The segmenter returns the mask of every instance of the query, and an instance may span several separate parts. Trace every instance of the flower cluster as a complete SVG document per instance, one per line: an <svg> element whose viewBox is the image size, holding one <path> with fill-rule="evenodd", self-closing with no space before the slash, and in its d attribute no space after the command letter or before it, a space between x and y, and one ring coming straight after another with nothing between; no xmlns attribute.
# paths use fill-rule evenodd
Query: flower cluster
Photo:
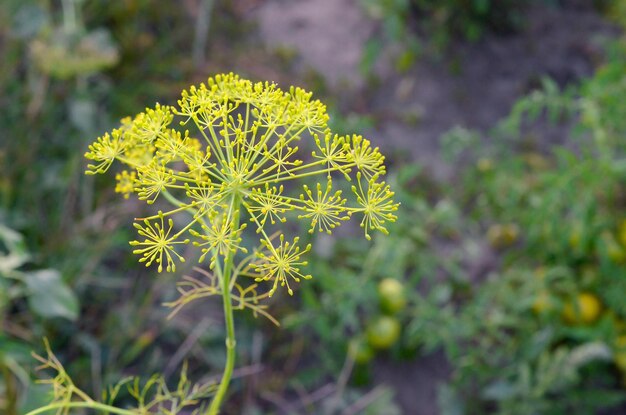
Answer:
<svg viewBox="0 0 626 415"><path fill-rule="evenodd" d="M297 239L287 241L279 226L290 220L308 221L311 232L329 232L354 215L359 215L367 239L373 229L386 232L385 224L394 221L398 205L392 201L393 193L382 179L385 173L384 156L360 135L339 136L329 131L326 107L309 93L295 86L284 92L274 84L265 82L254 83L232 74L216 76L183 92L177 107L158 105L122 122L122 126L97 139L89 148L86 158L92 161L86 173L105 173L114 161L122 162L128 169L118 174L117 191L125 195L133 193L150 204L162 197L173 205L172 209L141 220L136 226L142 239L131 243L147 265L156 263L160 269L175 270L175 262L183 260L174 247L191 241L202 248L201 261L208 260L212 268L228 255L247 251L242 245L243 221L249 221L265 249L258 256L256 266L257 280L273 280L272 294L277 286L285 286L292 293L289 283L310 277L299 273L305 263L300 258L310 247L300 248ZM171 216L182 211L191 213L189 223L174 232ZM351 196L346 195L336 187L339 180L350 182ZM270 238L276 227L281 237ZM303 151L300 146L315 149ZM300 143L308 138L311 143Z"/></svg>

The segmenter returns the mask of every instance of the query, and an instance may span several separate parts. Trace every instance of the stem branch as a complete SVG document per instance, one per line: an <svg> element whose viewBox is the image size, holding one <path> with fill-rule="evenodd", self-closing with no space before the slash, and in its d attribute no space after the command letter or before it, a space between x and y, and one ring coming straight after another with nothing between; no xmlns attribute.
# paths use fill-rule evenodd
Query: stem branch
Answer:
<svg viewBox="0 0 626 415"><path fill-rule="evenodd" d="M207 415L218 415L220 407L228 389L230 381L232 377L236 355L236 343L231 293L230 280L233 272L234 252L229 252L225 258L224 269L222 275L222 292L226 331L226 363L218 389L208 409ZM233 229L239 228L241 199L237 196L233 199Z"/></svg>
<svg viewBox="0 0 626 415"><path fill-rule="evenodd" d="M79 408L87 408L120 415L136 415L136 412L131 410L127 410L104 404L99 403L95 401L89 401L85 402L59 402L50 404L27 413L26 415L36 415L58 410L62 409Z"/></svg>

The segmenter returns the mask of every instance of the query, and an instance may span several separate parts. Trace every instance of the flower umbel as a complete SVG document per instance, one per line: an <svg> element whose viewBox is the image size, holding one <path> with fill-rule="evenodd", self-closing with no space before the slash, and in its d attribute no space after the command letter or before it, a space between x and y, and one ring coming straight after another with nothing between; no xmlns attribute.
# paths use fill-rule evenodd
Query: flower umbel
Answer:
<svg viewBox="0 0 626 415"><path fill-rule="evenodd" d="M170 217L167 222L167 230L165 224L164 214L160 210L157 216L158 220L153 223L148 219L143 219L143 225L136 223L134 225L140 235L146 238L142 241L131 241L130 245L138 248L133 251L133 253L143 255L139 262L145 262L146 266L150 266L153 262L157 263L159 272L163 271L163 259L165 258L167 272L175 270L174 256L182 262L186 261L183 257L175 251L174 245L181 244L187 244L189 239L179 241L177 240L180 235L180 232L170 237L173 226L173 221Z"/></svg>
<svg viewBox="0 0 626 415"><path fill-rule="evenodd" d="M361 210L364 216L360 225L364 229L366 238L371 239L369 230L374 229L378 230L386 234L388 233L384 225L387 221L392 222L396 220L396 216L392 213L398 209L398 204L394 203L392 199L394 194L385 182L376 182L377 176L371 177L367 184L367 190L364 192L360 171L357 175L358 186L352 185L353 192L357 194L357 201L362 206Z"/></svg>
<svg viewBox="0 0 626 415"><path fill-rule="evenodd" d="M124 142L122 138L123 132L119 129L111 131L111 134L106 133L89 146L90 151L85 154L85 158L98 162L98 164L94 165L89 164L88 166L87 174L105 173L113 162L125 152L124 146Z"/></svg>
<svg viewBox="0 0 626 415"><path fill-rule="evenodd" d="M241 238L241 233L247 224L243 224L237 228L231 217L225 215L218 220L214 220L211 226L202 225L203 234L192 229L190 231L191 234L204 242L195 241L193 245L204 247L202 250L203 254L200 258L201 263L209 253L211 260L210 265L211 270L214 266L218 256L225 256L229 253L233 253L239 250L247 254L247 249L240 246Z"/></svg>
<svg viewBox="0 0 626 415"><path fill-rule="evenodd" d="M160 269L175 270L174 262L184 260L175 250L176 246L191 241L202 249L201 262L208 260L212 268L221 268L239 252L246 253L243 221L251 221L261 244L267 253L257 265L257 280L273 280L272 294L279 285L294 293L289 284L309 277L299 273L305 262L299 259L310 249L298 247L298 238L286 243L281 226L288 221L299 220L309 221L309 232L330 232L355 215L362 215L361 225L368 240L372 230L386 231L386 224L395 220L396 204L389 186L381 178L385 175L384 156L360 135L340 136L329 131L326 107L309 93L295 86L286 91L269 82L254 83L232 74L216 76L183 92L177 106L156 106L122 122L121 127L99 138L90 147L86 157L94 162L88 166L88 173L104 173L116 159L127 167L118 177L118 191L126 196L134 192L149 205L163 199L173 207L135 225L145 240L132 242L145 265L157 263ZM187 211L190 221L176 230L172 215ZM352 182L351 191L343 193L338 186L339 181ZM267 236L276 232L281 236L274 239Z"/></svg>
<svg viewBox="0 0 626 415"><path fill-rule="evenodd" d="M291 209L287 199L282 198L283 186L275 187L271 187L266 183L263 189L253 189L249 196L251 202L245 206L251 214L258 215L259 219L259 225L257 232L261 231L265 225L268 219L273 226L277 222L285 222L286 220L282 215L287 211Z"/></svg>
<svg viewBox="0 0 626 415"><path fill-rule="evenodd" d="M340 225L340 221L350 219L344 208L347 199L341 197L342 191L338 190L333 194L331 194L332 182L329 178L324 192L320 183L317 183L317 190L315 194L304 184L306 196L302 195L299 197L304 201L305 205L303 209L306 213L298 216L299 219L306 218L311 219L311 225L309 233L313 233L317 227L320 232L324 231L331 235L331 230Z"/></svg>
<svg viewBox="0 0 626 415"><path fill-rule="evenodd" d="M255 272L262 276L255 278L256 282L273 280L273 285L269 293L270 297L275 292L278 285L282 286L286 286L289 294L293 296L293 291L288 283L290 279L298 283L303 279L310 279L312 275L303 275L300 271L300 267L307 265L307 261L300 261L301 255L307 252L311 249L311 244L307 245L302 252L298 246L299 238L297 237L291 242L285 242L283 233L279 237L280 243L277 248L265 240L261 242L269 252L269 255L261 251L256 254L261 261L255 266Z"/></svg>
<svg viewBox="0 0 626 415"><path fill-rule="evenodd" d="M126 200L135 190L134 184L136 179L136 175L135 171L129 172L125 170L115 175L117 183L115 189L115 193L121 193Z"/></svg>

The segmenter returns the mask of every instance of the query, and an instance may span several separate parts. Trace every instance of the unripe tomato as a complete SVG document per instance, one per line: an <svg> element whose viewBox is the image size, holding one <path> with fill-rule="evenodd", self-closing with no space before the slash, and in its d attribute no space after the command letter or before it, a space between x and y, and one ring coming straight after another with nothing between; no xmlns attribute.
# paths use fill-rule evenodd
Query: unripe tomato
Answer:
<svg viewBox="0 0 626 415"><path fill-rule="evenodd" d="M584 292L577 295L577 296L574 300L566 303L563 309L562 314L563 319L568 323L573 324L590 324L596 321L599 317L602 309L602 305L599 299L593 294Z"/></svg>
<svg viewBox="0 0 626 415"><path fill-rule="evenodd" d="M396 318L388 316L379 316L368 323L366 332L369 345L376 349L385 349L389 348L395 344L399 338L401 331L401 327L400 323Z"/></svg>
<svg viewBox="0 0 626 415"><path fill-rule="evenodd" d="M384 278L379 284L377 289L381 308L385 312L394 314L404 309L407 303L404 286L398 280L391 278Z"/></svg>
<svg viewBox="0 0 626 415"><path fill-rule="evenodd" d="M353 358L356 363L363 364L368 362L374 357L374 352L362 336L360 336L350 340L348 347L348 354Z"/></svg>

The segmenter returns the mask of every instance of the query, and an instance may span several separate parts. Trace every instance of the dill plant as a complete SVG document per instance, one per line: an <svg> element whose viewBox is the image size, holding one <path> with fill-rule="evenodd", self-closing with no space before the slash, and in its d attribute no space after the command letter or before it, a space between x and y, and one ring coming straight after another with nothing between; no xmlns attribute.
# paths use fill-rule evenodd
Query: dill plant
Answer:
<svg viewBox="0 0 626 415"><path fill-rule="evenodd" d="M158 271L175 272L177 263L186 261L180 247L191 244L200 248L199 262L208 266L200 271L207 279L187 277L178 285L179 298L168 304L175 313L191 301L213 295L222 296L226 331L226 362L220 383L212 391L214 395L207 410L197 408L195 413L217 414L226 394L235 365L236 343L233 310L247 308L278 323L260 302L282 288L293 296L295 284L312 277L304 274L305 256L312 246L301 244L298 237L291 239L281 230L285 223L294 220L308 223L310 233L329 232L356 215L367 239L375 229L387 234L385 224L394 221L398 204L393 201L393 193L382 179L385 173L384 156L361 135L340 136L330 132L326 107L310 93L293 86L287 92L268 82L254 83L231 73L210 78L206 82L183 91L177 107L157 104L132 118L123 119L120 127L96 139L85 156L89 161L87 174L106 173L115 161L126 168L116 175L116 191L127 197L133 194L150 205L161 199L171 208L158 210L153 216L135 219L138 239L130 242L141 263L156 266ZM59 375L50 381L55 389L55 402L30 414L81 407L125 415L151 412L174 413L186 406L196 405L204 388L189 384L184 371L177 391L169 391L163 379L148 382L142 395L136 382L127 381L138 403L137 409L119 409L113 405L119 386L109 392L109 403L96 402L75 387L59 362L47 347L49 357L40 359L45 367L54 369ZM304 138L311 139L314 151L299 150L298 144ZM346 196L338 187L339 180L348 182ZM254 248L244 246L249 239L259 239ZM189 218L183 223L174 223L182 216ZM247 229L253 238L243 236Z"/></svg>

